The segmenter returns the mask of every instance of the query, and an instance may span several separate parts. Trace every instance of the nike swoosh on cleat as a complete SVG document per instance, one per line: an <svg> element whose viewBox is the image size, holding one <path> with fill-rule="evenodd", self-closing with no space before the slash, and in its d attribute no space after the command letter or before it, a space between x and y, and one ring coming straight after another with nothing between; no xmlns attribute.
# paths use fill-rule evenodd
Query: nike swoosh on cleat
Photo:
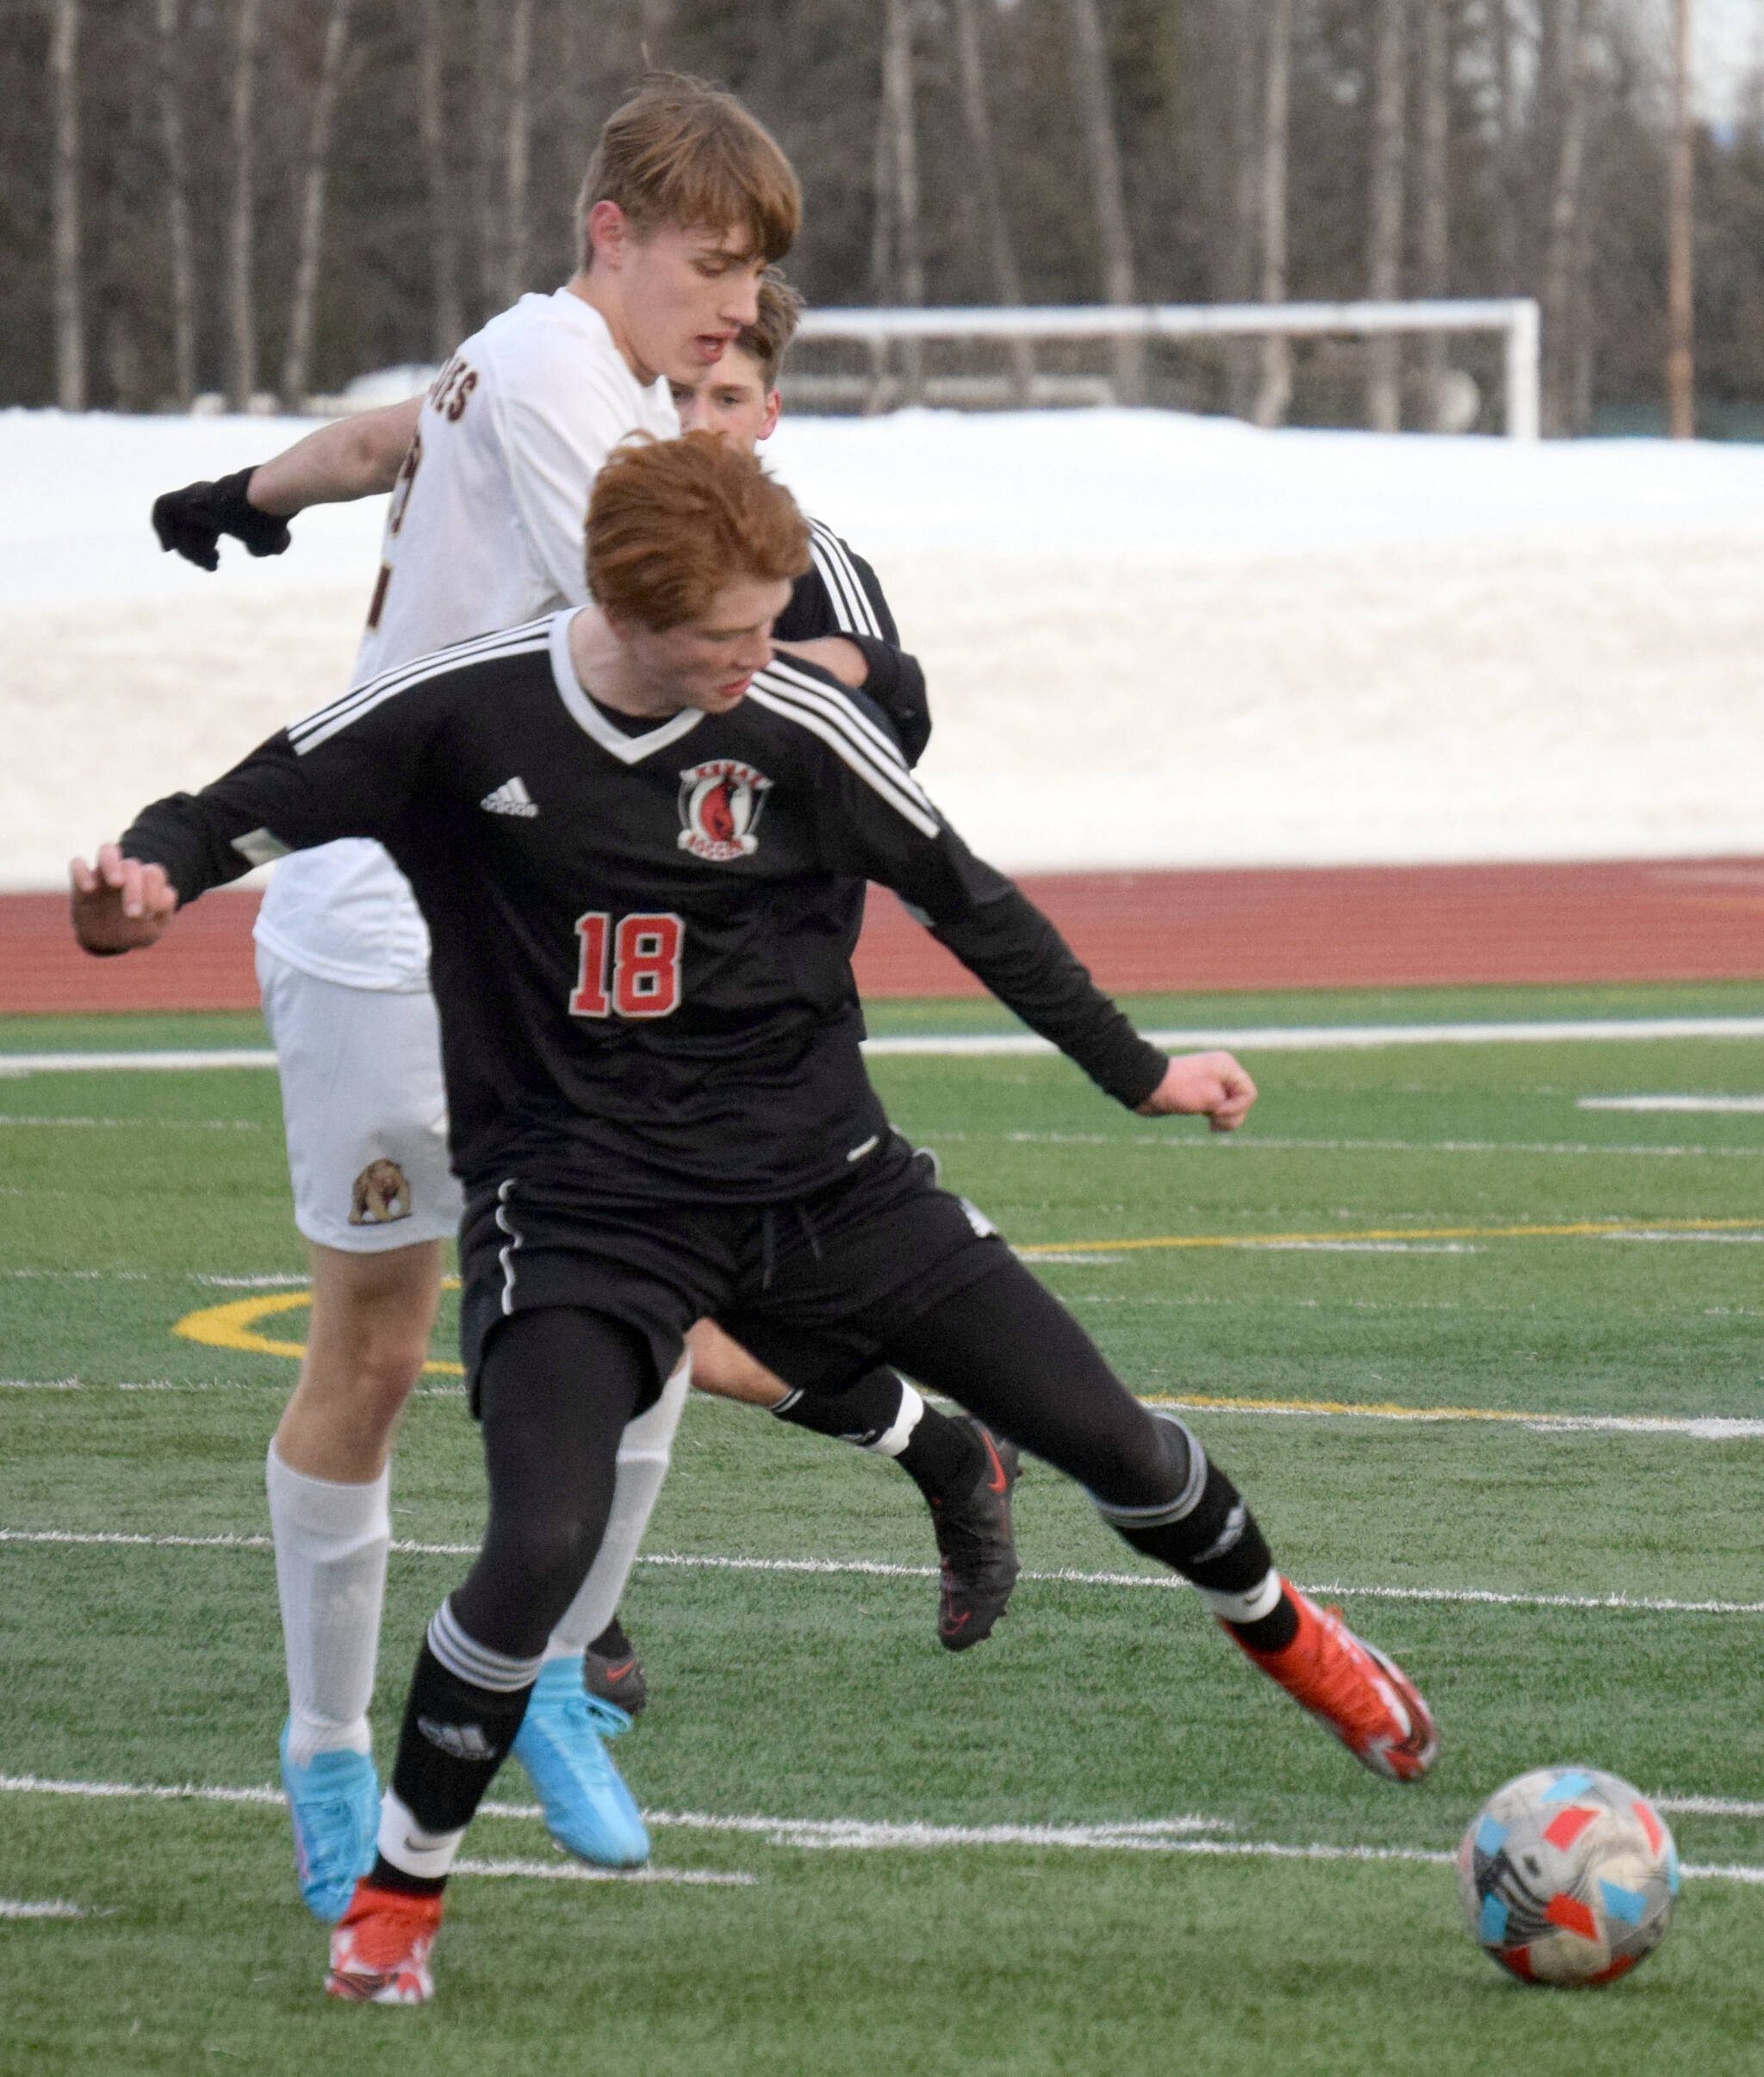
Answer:
<svg viewBox="0 0 1764 2077"><path fill-rule="evenodd" d="M990 1491L1001 1495L1007 1491L1009 1483L1003 1464L991 1435L983 1432L983 1438L992 1474L987 1482Z"/></svg>
<svg viewBox="0 0 1764 2077"><path fill-rule="evenodd" d="M606 1667L606 1677L610 1681L617 1681L622 1678L632 1670L637 1661L633 1657L616 1665L609 1664Z"/></svg>

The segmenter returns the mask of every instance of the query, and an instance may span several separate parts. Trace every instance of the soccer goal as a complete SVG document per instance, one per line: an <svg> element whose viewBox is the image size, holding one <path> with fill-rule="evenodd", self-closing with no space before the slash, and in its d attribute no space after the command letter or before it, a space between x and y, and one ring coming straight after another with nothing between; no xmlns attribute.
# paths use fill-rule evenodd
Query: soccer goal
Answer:
<svg viewBox="0 0 1764 2077"><path fill-rule="evenodd" d="M884 373L891 344L938 341L1038 342L1131 338L1174 339L1283 335L1289 338L1417 333L1498 333L1503 338L1503 429L1509 438L1531 442L1539 433L1541 325L1538 304L1531 298L1188 305L963 307L811 309L803 317L798 339L861 344L870 349L871 374L797 376L792 389L806 400L857 401L873 410L900 396L901 384ZM1112 401L1113 391L1101 377L1025 372L1013 377L938 376L922 385L928 401L960 404L1022 401L1034 405Z"/></svg>

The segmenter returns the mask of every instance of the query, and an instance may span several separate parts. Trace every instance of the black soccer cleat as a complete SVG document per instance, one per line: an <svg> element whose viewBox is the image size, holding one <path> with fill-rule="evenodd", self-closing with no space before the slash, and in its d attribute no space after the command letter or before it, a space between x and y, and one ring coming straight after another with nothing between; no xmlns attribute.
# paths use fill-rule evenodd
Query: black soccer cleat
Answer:
<svg viewBox="0 0 1764 2077"><path fill-rule="evenodd" d="M618 1707L634 1719L640 1713L648 1699L647 1682L642 1664L617 1616L583 1652L583 1684L588 1694Z"/></svg>
<svg viewBox="0 0 1764 2077"><path fill-rule="evenodd" d="M1019 1451L970 1415L961 1417L984 1446L984 1466L974 1489L964 1500L948 1504L934 1498L930 1502L941 1562L941 1583L937 1627L940 1640L950 1651L961 1651L985 1639L1005 1610L1021 1569L1013 1539L1010 1497L1019 1471Z"/></svg>

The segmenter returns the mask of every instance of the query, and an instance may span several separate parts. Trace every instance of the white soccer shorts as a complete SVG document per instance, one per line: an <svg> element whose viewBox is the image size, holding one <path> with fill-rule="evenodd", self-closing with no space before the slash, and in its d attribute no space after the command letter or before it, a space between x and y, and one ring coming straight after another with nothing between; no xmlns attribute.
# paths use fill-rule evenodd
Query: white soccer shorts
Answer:
<svg viewBox="0 0 1764 2077"><path fill-rule="evenodd" d="M455 1236L462 1212L462 1191L448 1165L446 1105L435 1003L431 994L351 988L311 976L259 946L257 968L264 1015L277 1055L296 1226L310 1241L345 1252L370 1253Z"/></svg>

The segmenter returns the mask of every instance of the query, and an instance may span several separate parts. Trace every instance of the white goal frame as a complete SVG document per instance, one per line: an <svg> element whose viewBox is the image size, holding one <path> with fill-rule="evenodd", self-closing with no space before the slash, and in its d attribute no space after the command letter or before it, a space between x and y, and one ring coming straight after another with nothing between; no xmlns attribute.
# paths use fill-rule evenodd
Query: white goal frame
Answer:
<svg viewBox="0 0 1764 2077"><path fill-rule="evenodd" d="M801 339L845 339L865 345L878 357L891 340L1022 339L1138 338L1186 339L1258 335L1303 336L1494 332L1502 335L1504 345L1504 427L1506 438L1528 443L1539 438L1541 337L1540 307L1533 298L1506 299L1264 303L826 308L806 311L797 332Z"/></svg>

